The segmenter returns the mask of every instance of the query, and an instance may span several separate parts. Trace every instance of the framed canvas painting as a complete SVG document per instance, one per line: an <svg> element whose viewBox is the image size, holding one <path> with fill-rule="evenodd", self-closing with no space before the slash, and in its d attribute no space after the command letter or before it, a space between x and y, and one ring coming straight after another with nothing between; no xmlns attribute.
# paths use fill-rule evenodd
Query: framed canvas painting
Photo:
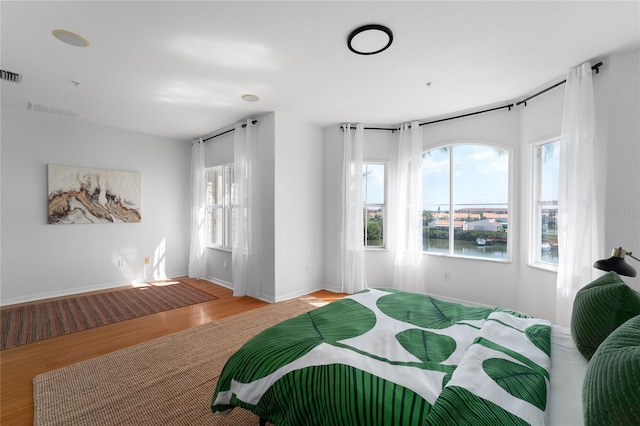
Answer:
<svg viewBox="0 0 640 426"><path fill-rule="evenodd" d="M108 223L141 222L141 178L139 172L77 167L57 165L48 165L48 223L53 224Z"/></svg>

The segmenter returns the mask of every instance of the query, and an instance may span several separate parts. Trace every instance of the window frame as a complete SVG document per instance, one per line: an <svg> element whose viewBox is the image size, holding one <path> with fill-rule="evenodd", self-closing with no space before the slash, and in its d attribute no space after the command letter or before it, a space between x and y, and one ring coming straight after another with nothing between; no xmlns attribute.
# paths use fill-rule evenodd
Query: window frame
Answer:
<svg viewBox="0 0 640 426"><path fill-rule="evenodd" d="M541 200L542 176L542 148L544 145L561 141L561 134L538 141L533 142L530 149L531 161L531 171L530 175L531 183L530 188L531 194L529 198L530 208L528 256L527 264L532 267L557 273L558 265L550 262L546 262L541 259L542 223L540 206L545 205L557 205L558 200Z"/></svg>
<svg viewBox="0 0 640 426"><path fill-rule="evenodd" d="M206 215L206 231L207 239L205 245L208 248L229 252L233 251L233 217L234 209L237 210L237 202L234 203L233 195L235 191L233 187L235 185L234 168L234 163L227 163L205 168L205 183L208 192L209 178L208 174L215 170L219 170L222 177L222 185L221 204L209 203L209 197L206 197L205 205ZM221 238L222 244L218 244L212 243L209 239L210 232L209 225L209 212L213 218L212 220L216 221L214 214L215 210L221 210L221 225L222 233Z"/></svg>
<svg viewBox="0 0 640 426"><path fill-rule="evenodd" d="M425 251L423 246L423 255L447 257L471 260L484 261L502 263L511 263L513 254L513 240L516 234L513 225L514 211L513 211L514 153L513 147L483 140L461 140L441 144L428 147L423 150L423 162L428 151L449 147L448 153L449 159L449 201L448 206L450 214L449 217L449 228L448 253ZM507 232L508 234L506 250L506 257L502 259L488 257L472 256L457 254L455 252L455 214L452 220L452 213L456 205L469 206L473 204L455 204L454 185L454 146L479 146L502 150L506 152L508 156L507 186L507 197L506 208L508 212ZM498 206L505 205L493 203ZM423 188L423 195L426 189ZM487 203L480 203L486 206Z"/></svg>
<svg viewBox="0 0 640 426"><path fill-rule="evenodd" d="M368 165L380 165L384 166L384 170L383 203L366 203L364 197L366 192L363 186L363 207L364 229L364 251L376 251L387 250L387 233L388 199L389 161L369 160L362 160L363 168ZM383 215L382 224L383 229L382 234L382 246L370 246L366 245L367 226L368 222L367 217L367 210L369 206L382 208Z"/></svg>

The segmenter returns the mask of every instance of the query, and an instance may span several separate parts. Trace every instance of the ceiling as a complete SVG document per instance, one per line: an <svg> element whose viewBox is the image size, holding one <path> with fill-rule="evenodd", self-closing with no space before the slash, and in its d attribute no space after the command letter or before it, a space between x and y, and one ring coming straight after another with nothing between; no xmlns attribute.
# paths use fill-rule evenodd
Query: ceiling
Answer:
<svg viewBox="0 0 640 426"><path fill-rule="evenodd" d="M22 83L2 82L2 107L27 108L28 102L81 113L78 120L187 141L244 119L270 111L285 112L322 127L343 122L375 124L393 124L442 116L520 98L563 77L568 69L583 62L640 46L640 1L437 2L433 1L314 1L310 2L236 1L18 2L2 0L1 4L1 69L22 74ZM389 49L375 56L354 55L345 44L350 31L364 24L384 24L393 31L394 41ZM54 29L70 30L86 38L91 45L83 49L65 44L51 36ZM249 104L240 98L247 93L259 95L260 101Z"/></svg>

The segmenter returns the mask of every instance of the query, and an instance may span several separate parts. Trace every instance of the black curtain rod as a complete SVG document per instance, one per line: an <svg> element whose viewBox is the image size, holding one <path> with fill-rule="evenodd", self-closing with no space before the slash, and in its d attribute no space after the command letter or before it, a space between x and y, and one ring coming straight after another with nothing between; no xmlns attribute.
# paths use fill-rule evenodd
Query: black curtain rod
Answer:
<svg viewBox="0 0 640 426"><path fill-rule="evenodd" d="M419 126L422 126L436 123L480 114L507 108L510 110L514 107L513 103L507 105L474 112L451 117L431 121L419 123ZM516 103L515 106L523 104L526 106L526 102L561 85L566 83L566 79L560 82L559 82ZM385 130L394 132L400 130L397 128L364 127L364 130ZM603 66L603 62L599 62L590 68L595 71L599 75L599 68ZM355 131L355 127L351 129Z"/></svg>
<svg viewBox="0 0 640 426"><path fill-rule="evenodd" d="M223 135L231 132L235 131L235 128L232 128L224 132L217 134L213 136L211 136L205 139L203 139L203 142L205 142L212 139Z"/></svg>
<svg viewBox="0 0 640 426"><path fill-rule="evenodd" d="M514 104L509 104L502 106L488 109L469 113L451 117L436 120L422 123L419 123L419 126L422 126L436 123L456 119L476 115L484 113L498 110L506 108L510 111Z"/></svg>
<svg viewBox="0 0 640 426"><path fill-rule="evenodd" d="M553 85L534 94L528 97L527 98L516 103L516 106L523 104L527 106L526 102L561 85L566 83L566 79L565 79ZM595 70L596 74L599 74L599 68L604 65L602 64L604 63L600 62L591 67L592 70Z"/></svg>
<svg viewBox="0 0 640 426"><path fill-rule="evenodd" d="M436 123L456 119L475 115L507 108L510 110L515 104L510 104L502 106L488 109L469 113L451 117L436 120L420 123L419 122L419 126L422 126ZM390 131L394 132L400 130L399 128L392 128L370 127L364 127L363 130L383 130ZM351 130L356 130L354 126Z"/></svg>
<svg viewBox="0 0 640 426"><path fill-rule="evenodd" d="M372 127L365 127L362 129L367 130L378 130L389 131L394 132L399 130L399 128L390 128ZM352 129L355 130L355 128Z"/></svg>
<svg viewBox="0 0 640 426"><path fill-rule="evenodd" d="M389 131L394 132L400 130L399 128L392 128L374 127L363 127L363 130L376 130ZM356 127L351 127L350 130L356 130ZM344 132L344 125L341 125L341 128Z"/></svg>
<svg viewBox="0 0 640 426"><path fill-rule="evenodd" d="M235 127L223 132L209 137L205 139L203 139L203 142L205 142L212 139L223 135L229 133L233 131L235 131ZM252 124L256 124L258 121L253 119ZM246 128L246 124L244 124L243 123L242 128Z"/></svg>

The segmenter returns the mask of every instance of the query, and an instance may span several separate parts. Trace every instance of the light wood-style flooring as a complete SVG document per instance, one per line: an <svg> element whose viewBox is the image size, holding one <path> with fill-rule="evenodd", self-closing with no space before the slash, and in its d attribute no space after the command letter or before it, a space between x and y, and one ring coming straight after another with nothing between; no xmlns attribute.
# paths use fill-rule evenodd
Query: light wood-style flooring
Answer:
<svg viewBox="0 0 640 426"><path fill-rule="evenodd" d="M0 351L0 425L33 425L33 378L40 374L146 341L232 315L267 305L267 303L250 297L233 297L231 290L204 280L198 280L181 277L179 279L218 297L216 300L163 312L70 334ZM339 299L345 295L322 290L310 295L328 301Z"/></svg>

